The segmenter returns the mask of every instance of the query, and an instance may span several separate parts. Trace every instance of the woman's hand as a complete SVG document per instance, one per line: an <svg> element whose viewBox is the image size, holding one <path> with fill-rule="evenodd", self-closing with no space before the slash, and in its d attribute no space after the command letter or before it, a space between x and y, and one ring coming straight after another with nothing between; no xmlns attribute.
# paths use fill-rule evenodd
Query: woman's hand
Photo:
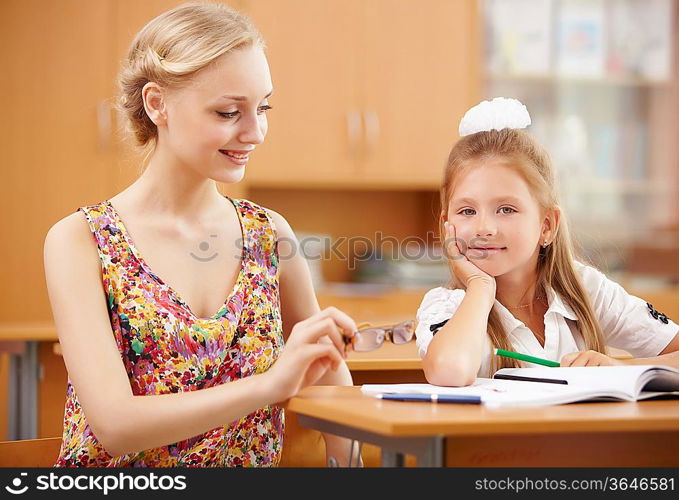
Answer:
<svg viewBox="0 0 679 500"><path fill-rule="evenodd" d="M455 226L447 220L444 224L446 235L445 243L446 247L446 253L452 264L453 271L456 277L469 288L472 283L478 283L490 287L495 297L496 283L495 278L484 272L467 258L459 249Z"/></svg>
<svg viewBox="0 0 679 500"><path fill-rule="evenodd" d="M563 367L594 366L603 366L626 365L623 361L618 360L596 351L589 350L574 352L564 355L561 359L559 364Z"/></svg>
<svg viewBox="0 0 679 500"><path fill-rule="evenodd" d="M345 346L344 337L352 337L356 329L356 324L349 316L333 307L329 307L306 319L295 324L288 339L281 355L268 371L264 374L271 384L273 403L287 400L303 388L314 383L325 374L328 369L336 370L345 356ZM331 342L318 342L326 336Z"/></svg>

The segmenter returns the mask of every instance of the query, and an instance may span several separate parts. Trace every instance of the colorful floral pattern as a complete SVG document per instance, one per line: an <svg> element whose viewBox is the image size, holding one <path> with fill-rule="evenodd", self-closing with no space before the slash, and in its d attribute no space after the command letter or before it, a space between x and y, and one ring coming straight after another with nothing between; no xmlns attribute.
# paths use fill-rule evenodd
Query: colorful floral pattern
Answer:
<svg viewBox="0 0 679 500"><path fill-rule="evenodd" d="M198 318L175 292L154 274L137 250L117 212L108 200L100 204L80 208L85 214L97 244L102 267L102 282L107 295L112 330L134 394L139 396L164 394L198 390L266 371L280 355L283 345L279 300L277 247L273 223L264 209L249 201L230 199L238 213L244 238L241 270L233 290L218 312L212 318ZM55 466L142 467L209 466L276 466L280 460L284 429L283 409L273 406L264 407L238 421L179 442L118 457L110 456L92 432L70 379L68 383L62 446Z"/></svg>

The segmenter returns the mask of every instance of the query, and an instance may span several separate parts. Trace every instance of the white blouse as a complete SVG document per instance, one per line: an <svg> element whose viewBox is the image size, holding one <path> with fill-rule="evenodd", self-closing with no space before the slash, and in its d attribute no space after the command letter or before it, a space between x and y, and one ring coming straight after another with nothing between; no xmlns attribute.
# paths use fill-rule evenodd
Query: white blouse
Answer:
<svg viewBox="0 0 679 500"><path fill-rule="evenodd" d="M576 269L580 274L586 291L590 297L596 318L601 326L607 346L625 350L636 357L649 357L658 355L679 332L679 326L663 314L656 311L643 299L630 295L619 285L592 267L576 262ZM545 330L545 346L540 345L534 334L506 308L496 300L495 304L505 331L508 332L510 343L517 352L557 361L565 354L586 349L584 340L577 327L577 318L573 311L550 286L546 290L549 306L544 318ZM465 295L465 290L438 287L426 293L417 312L416 341L420 357L424 356L436 330L430 328L452 317ZM486 334L484 342L484 354L478 376L490 378L490 363L492 352L490 341ZM523 366L537 366L525 362Z"/></svg>

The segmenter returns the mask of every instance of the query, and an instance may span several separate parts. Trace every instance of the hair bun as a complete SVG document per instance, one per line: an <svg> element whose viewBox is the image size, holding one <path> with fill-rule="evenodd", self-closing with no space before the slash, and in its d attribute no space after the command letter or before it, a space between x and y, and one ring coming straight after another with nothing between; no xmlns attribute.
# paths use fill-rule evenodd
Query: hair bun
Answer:
<svg viewBox="0 0 679 500"><path fill-rule="evenodd" d="M520 129L525 128L531 124L530 116L526 107L519 101L512 98L497 97L489 101L483 101L467 111L460 122L459 129L459 135L464 136L484 131L497 130L508 128Z"/></svg>

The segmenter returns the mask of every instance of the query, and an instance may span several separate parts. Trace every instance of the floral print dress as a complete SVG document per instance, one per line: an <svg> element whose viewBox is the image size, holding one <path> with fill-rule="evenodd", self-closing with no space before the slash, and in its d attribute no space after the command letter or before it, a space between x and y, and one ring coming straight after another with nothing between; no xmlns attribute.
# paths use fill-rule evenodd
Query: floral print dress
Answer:
<svg viewBox="0 0 679 500"><path fill-rule="evenodd" d="M249 201L226 198L236 208L242 229L243 249L240 273L230 295L217 313L211 318L197 318L178 295L151 270L137 250L121 219L109 201L77 209L84 212L97 245L102 268L102 283L108 299L108 310L113 334L135 396L156 395L204 389L266 371L281 353L283 342L279 300L277 247L274 225L265 209ZM117 457L109 455L90 428L73 385L68 379L62 445L55 466L139 467L216 466L276 466L280 461L284 428L283 409L273 406L266 406L236 421L182 441Z"/></svg>

